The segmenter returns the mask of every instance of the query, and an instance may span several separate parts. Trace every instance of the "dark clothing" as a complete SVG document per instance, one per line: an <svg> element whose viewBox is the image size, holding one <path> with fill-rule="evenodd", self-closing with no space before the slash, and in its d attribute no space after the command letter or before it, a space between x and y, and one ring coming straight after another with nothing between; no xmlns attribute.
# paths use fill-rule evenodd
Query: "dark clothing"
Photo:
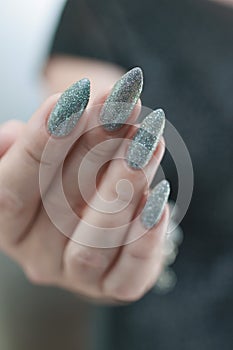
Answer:
<svg viewBox="0 0 233 350"><path fill-rule="evenodd" d="M181 225L184 231L185 239L174 267L178 280L177 287L169 294L161 297L149 292L141 301L128 306L103 308L102 311L106 317L107 349L126 350L206 350L233 349L233 199L233 55L233 9L204 0L144 0L143 2L134 0L74 0L68 2L61 19L52 48L52 53L61 53L99 58L119 64L128 69L134 66L141 66L144 72L145 84L142 100L143 104L153 109L159 107L164 108L167 117L177 129L183 138L190 152L194 169L194 191L191 205ZM162 163L167 177L171 182L175 195L177 177L174 166L168 154ZM96 341L104 336L99 329Z"/></svg>

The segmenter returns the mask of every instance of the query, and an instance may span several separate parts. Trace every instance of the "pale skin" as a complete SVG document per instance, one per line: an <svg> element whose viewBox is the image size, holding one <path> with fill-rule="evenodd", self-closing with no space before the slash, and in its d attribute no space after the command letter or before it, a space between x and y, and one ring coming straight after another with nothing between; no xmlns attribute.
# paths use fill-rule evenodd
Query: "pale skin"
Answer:
<svg viewBox="0 0 233 350"><path fill-rule="evenodd" d="M0 222L1 230L0 245L2 250L20 264L29 280L36 284L56 285L79 293L84 296L105 302L114 301L128 302L139 298L154 285L163 265L163 259L162 248L169 217L167 206L158 224L141 237L132 243L113 248L94 248L83 246L61 234L57 228L52 224L41 202L38 179L41 155L50 136L47 131L46 122L50 113L60 94L56 94L49 97L26 124L16 121L11 121L1 126L0 163ZM76 170L82 160L85 150L93 148L93 139L101 142L114 137L131 137L135 130L126 126L114 133L108 133L101 127L81 139L66 159L63 170L63 185L70 204L87 222L102 227L118 227L119 223L123 224L130 223L122 234L126 237L136 230L144 229L139 219L131 224L131 219L145 202L148 192L148 187L163 156L164 150L164 143L162 139L153 157L145 169L149 180L148 184L143 172L129 168L124 159L117 163L111 161L100 174L98 181L99 192L107 199L114 195L116 182L122 178L129 180L135 188L135 195L130 206L122 212L113 215L97 213L86 206L82 199L79 189L76 185ZM82 67L76 59L77 69L73 69L74 74L73 79L78 80L85 75L90 77L92 84L98 92L91 99L89 105L102 103L105 99L110 90L106 86L112 84L122 75L122 71L119 67L105 66L109 69L108 80L105 87L98 84L99 78L98 64L103 70L104 64L96 62L93 72L88 74L90 62L81 60ZM93 152L86 176L87 184L95 170L100 158L113 157L120 147L126 146L102 147L100 152ZM47 67L46 75L52 90L54 86L58 86L61 91L72 82L61 68L60 63L66 65L66 59L62 59L57 66L61 74L57 83L53 78L53 70L55 66ZM95 116L81 117L78 127L78 132L82 133ZM56 174L54 173L49 184L46 195L52 198ZM96 193L90 193L90 202L96 202ZM83 229L81 223L75 228L76 234ZM54 139L54 149L58 148L60 140ZM138 107L131 116L131 120L136 119ZM69 135L60 142L69 142ZM91 235L91 231L84 234ZM94 84L95 74L97 79Z"/></svg>
<svg viewBox="0 0 233 350"><path fill-rule="evenodd" d="M41 202L38 179L41 155L50 136L46 128L46 121L61 92L75 81L85 77L90 79L92 88L89 105L103 103L113 84L125 71L119 66L89 59L61 56L51 58L45 69L45 78L48 84L49 94L52 94L34 114L27 124L13 120L1 125L0 131L0 248L20 265L31 282L43 285L55 285L78 293L89 298L105 302L128 302L136 300L143 296L155 283L163 266L163 245L169 219L169 211L167 205L158 224L137 240L129 244L114 248L93 248L81 245L63 235L51 222ZM98 180L98 189L104 195L113 194L116 181L126 177L133 185L137 194L127 210L113 216L97 213L86 206L81 197L78 187L74 186L76 179L75 169L80 165L84 151L91 148L93 138L104 141L113 136L99 127L91 136L82 137L64 163L63 182L65 192L72 207L80 213L85 220L102 227L108 227L110 220L112 227L117 227L120 221L125 222L136 215L139 206L144 204L149 191L143 172L130 169L123 160L117 167L114 161L109 163L101 173ZM162 139L151 160L145 169L150 183L164 154L164 142ZM103 147L100 153L94 154L88 167L87 178L95 171L99 159L114 156L118 149ZM118 137L131 137L133 131L129 127L113 132ZM140 219L127 227L124 233L125 237L133 230L140 229ZM56 180L56 171L50 181L46 195L50 196L53 190L53 184ZM89 122L88 117L79 126L80 132L85 130ZM90 200L95 202L96 196L95 192L90 195ZM80 223L74 230L82 230ZM131 117L136 119L137 112Z"/></svg>

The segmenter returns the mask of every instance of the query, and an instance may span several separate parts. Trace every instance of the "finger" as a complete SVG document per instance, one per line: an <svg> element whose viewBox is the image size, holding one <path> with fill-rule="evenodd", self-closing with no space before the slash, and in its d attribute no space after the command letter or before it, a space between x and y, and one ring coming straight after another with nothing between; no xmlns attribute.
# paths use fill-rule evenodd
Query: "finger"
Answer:
<svg viewBox="0 0 233 350"><path fill-rule="evenodd" d="M48 130L56 136L62 136L58 132L70 129L70 122L74 127L78 121L77 117L74 113L75 108L80 108L77 113L83 113L83 99L89 98L83 92L84 89L89 89L89 84L76 82L76 84L64 92L55 106L59 96L55 95L47 100L28 123L21 137L18 138L7 154L1 159L0 168L0 200L1 210L0 221L2 243L6 242L17 243L20 237L24 236L34 219L40 203L41 196L47 189L60 163L65 157L64 150L66 150L84 127L85 123L82 119L79 123L79 129L65 137L50 137ZM39 172L41 172L41 166L44 171L44 183L39 182ZM48 143L50 148L43 158L43 152ZM48 129L46 124L49 116Z"/></svg>
<svg viewBox="0 0 233 350"><path fill-rule="evenodd" d="M9 151L2 157L0 165L0 201L1 211L0 215L1 235L1 246L5 246L7 242L15 243L30 221L38 205L40 197L39 188L39 182L38 178L39 172L40 160L43 149L49 136L46 131L44 126L45 120L55 103L56 98L52 97L44 103L40 109L35 114L25 128L20 138L18 138Z"/></svg>
<svg viewBox="0 0 233 350"><path fill-rule="evenodd" d="M103 291L106 296L111 297L117 300L126 301L134 301L142 297L147 291L152 279L156 281L161 271L163 259L162 249L166 231L168 226L169 212L167 206L160 221L156 226L151 228L145 235L136 241L125 246L123 248L117 262L114 267L103 280ZM135 227L133 224L132 231Z"/></svg>
<svg viewBox="0 0 233 350"><path fill-rule="evenodd" d="M42 207L32 227L25 238L17 245L17 252L14 256L15 260L21 265L28 279L34 284L47 285L58 285L59 280L63 278L62 271L63 253L68 239L54 226L47 214L43 206Z"/></svg>
<svg viewBox="0 0 233 350"><path fill-rule="evenodd" d="M59 213L63 213L63 215L57 215L57 219L59 227L64 232L70 237L78 223L77 218L70 214L71 208L80 215L86 204L96 191L95 182L95 174L98 173L99 165L105 164L112 156L128 129L124 127L111 133L102 127L99 117L101 113L102 104L98 104L95 109L91 108L87 112L87 125L85 129L85 134L75 144L64 163L63 168L60 168L55 179L46 196L44 202L49 203L59 203ZM125 112L125 119L128 118L136 119L138 114L138 109L140 105L138 101L142 86L142 74L140 69L134 69L125 75L118 81L107 99L113 96L119 99L119 93L122 101L128 101L130 107ZM110 147L102 142L114 138L114 134L117 142ZM69 216L73 222L73 226L67 231L67 220L62 219ZM102 102L107 98L103 96ZM124 94L126 94L127 100L125 100ZM97 148L93 147L97 144ZM62 202L64 205L62 209Z"/></svg>
<svg viewBox="0 0 233 350"><path fill-rule="evenodd" d="M77 283L89 289L96 285L98 291L100 279L106 269L113 264L120 249L109 247L119 247L122 243L125 237L126 232L130 226L130 222L134 215L145 189L146 181L144 181L144 173L134 169L130 169L124 160L123 165L110 164L106 175L100 185L100 189L99 193L107 195L112 194L115 187L115 183L121 178L125 179L128 178L134 185L134 196L132 202L123 210L116 204L109 212L107 207L101 206L101 201L99 201L99 194L95 195L91 202L91 207L84 211L83 218L78 225L77 228L72 236L72 240L68 243L64 254L65 266L68 276L75 275ZM145 171L150 174L150 183L161 159L164 151L163 144L158 142L161 135L165 119L161 119L159 131L156 137L155 147L151 147L151 158L154 154L154 162L150 162ZM77 242L87 245L100 248L81 247ZM125 198L120 200L120 205L125 204L124 200L128 200L127 195L125 194ZM148 120L148 116L142 124L147 126ZM110 206L109 197L107 197L107 206ZM155 124L158 132L158 119ZM136 135L142 134L139 128ZM109 249L100 249L104 246L109 248ZM156 144L158 147L155 153ZM138 140L135 136L134 140ZM103 186L103 191L100 190ZM82 272L85 268L85 273Z"/></svg>
<svg viewBox="0 0 233 350"><path fill-rule="evenodd" d="M60 265L60 253L66 241L67 230L72 232L72 222L64 220L64 217L67 217L66 212L62 206L62 198L59 197L59 191L55 188L61 186L59 174L46 195L47 199L43 199L43 204L49 202L50 206L54 208L56 212L56 217L61 220L63 224L67 224L64 236L58 230L63 231L58 222L55 227L51 228L51 217L48 219L48 214L43 208L34 223L33 227L30 232L27 239L24 240L24 244L21 244L21 247L24 251L24 258L22 262L26 261L25 270L30 279L42 281L49 280L51 281L51 276L56 277L58 269L55 268ZM63 176L64 183L73 183L71 175L76 168L79 161L78 156L80 160L83 158L82 149L79 147L75 148L76 152L78 148L79 153L75 152L72 152L75 164L70 163L69 171L66 172L64 178ZM110 138L109 134L101 126L99 129L98 137L102 138L104 134L106 138ZM130 117L136 118L139 110L135 109ZM42 260L35 263L35 257L39 255L44 257ZM50 230L50 233L47 238L45 237L48 230ZM79 200L78 195L75 195L77 203ZM89 135L88 139L93 141L93 138ZM92 146L84 146L83 148L85 149ZM122 136L124 135L126 131L121 132ZM36 248L37 254L33 254ZM57 196L55 201L54 192ZM74 195L73 189L71 194ZM87 176L90 172L88 170ZM28 255L27 260L25 256ZM77 142L78 145L81 142ZM67 167L65 164L65 170ZM135 101L133 105L137 102ZM41 230L41 225L43 226Z"/></svg>
<svg viewBox="0 0 233 350"><path fill-rule="evenodd" d="M136 213L139 205L144 195L144 191L148 191L148 186L152 180L155 172L158 167L164 153L164 144L159 142L157 149L149 165L144 169L151 175L145 180L144 174L135 170L129 169L127 165L123 164L126 170L128 178L134 186L132 198L131 199L127 182L117 194L115 191L115 185L121 178L126 179L126 175L121 167L115 171L115 164L111 169L111 164L98 189L94 197L89 201L88 205L81 214L77 213L76 220L78 224L72 235L68 235L71 239L70 245L75 242L91 247L98 247L107 248L120 246L123 242L131 221ZM58 218L61 226L65 227L62 223ZM114 177L116 171L118 176ZM149 183L146 181L149 177Z"/></svg>
<svg viewBox="0 0 233 350"><path fill-rule="evenodd" d="M165 116L163 110L156 110L149 114L143 121L138 130L134 131L134 135L132 140L130 139L123 143L117 152L115 160L111 162L105 175L99 187L97 195L93 199L91 203L92 207L107 213L115 213L114 218L118 226L123 225L129 222L133 216L140 200L144 192L148 189L163 156L164 152L164 145L161 139L165 123Z"/></svg>
<svg viewBox="0 0 233 350"><path fill-rule="evenodd" d="M15 141L19 135L20 135L23 130L25 126L25 123L22 122L17 120L11 120L1 125L0 130L0 157L2 157L4 153L8 150Z"/></svg>
<svg viewBox="0 0 233 350"><path fill-rule="evenodd" d="M111 160L113 155L128 131L128 123L121 128L117 127L121 124L116 122L116 115L119 115L119 121L123 122L132 123L136 120L140 110L140 102L139 98L142 88L142 74L140 69L136 68L127 73L116 83L108 97L103 96L101 100L96 101L96 106L89 108L88 124L85 133L67 159L64 165L63 175L64 189L67 198L72 208L76 208L77 211L81 210L89 199L96 192L95 183L95 176L98 172L99 179L106 168L106 163ZM111 112L113 122L111 127L102 125L109 117L110 111ZM85 201L82 194L85 194ZM78 180L81 185L78 186Z"/></svg>

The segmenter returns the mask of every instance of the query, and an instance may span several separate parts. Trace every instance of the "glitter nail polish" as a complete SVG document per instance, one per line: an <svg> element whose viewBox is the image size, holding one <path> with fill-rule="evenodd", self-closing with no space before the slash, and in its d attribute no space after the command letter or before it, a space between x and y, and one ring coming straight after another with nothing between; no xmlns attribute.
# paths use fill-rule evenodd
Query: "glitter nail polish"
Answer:
<svg viewBox="0 0 233 350"><path fill-rule="evenodd" d="M163 179L160 183L155 186L151 192L143 209L141 215L141 219L142 223L146 229L150 229L151 228L157 224L161 217L168 199L170 192L170 186L168 181Z"/></svg>
<svg viewBox="0 0 233 350"><path fill-rule="evenodd" d="M76 125L88 103L90 94L90 81L85 78L78 81L72 85L62 94L51 113L47 125L48 130L52 135L60 137L68 135Z"/></svg>
<svg viewBox="0 0 233 350"><path fill-rule="evenodd" d="M126 156L126 160L129 166L135 169L139 169L145 167L148 163L153 155L154 152L162 135L164 129L165 123L165 115L162 109L157 109L149 114L143 121L140 127L133 138L129 146Z"/></svg>
<svg viewBox="0 0 233 350"><path fill-rule="evenodd" d="M101 110L100 115L100 120L106 130L110 131L114 131L120 128L126 121L130 115L138 100L140 96L142 90L143 82L143 75L142 70L138 67L136 67L126 73L121 79L117 81L112 90L110 94L107 98Z"/></svg>

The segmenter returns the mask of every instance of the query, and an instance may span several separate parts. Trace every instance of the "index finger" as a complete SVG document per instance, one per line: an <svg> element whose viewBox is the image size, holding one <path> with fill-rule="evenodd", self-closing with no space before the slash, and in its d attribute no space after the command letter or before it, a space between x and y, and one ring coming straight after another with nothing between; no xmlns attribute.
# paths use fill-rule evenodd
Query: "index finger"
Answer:
<svg viewBox="0 0 233 350"><path fill-rule="evenodd" d="M58 102L59 95L55 95L49 98L37 111L27 125L20 138L18 138L7 154L1 159L0 166L0 225L1 229L0 238L0 245L6 247L13 243L17 243L25 234L28 228L32 223L40 203L41 196L39 182L39 174L40 166L47 167L47 172L46 185L42 190L46 191L59 165L63 159L65 149L69 148L85 127L85 118L80 120L77 132L72 132L68 135L64 134L65 137L57 137L64 135L56 134L56 130L61 130L59 122L55 117L59 115L57 110L60 105L60 120L62 116L64 118L62 127L64 127L64 120L69 124L72 117L72 123L75 115L66 113L74 111L75 105L75 97L70 95L69 88L60 98ZM44 148L49 140L51 151L44 162L41 161ZM60 103L64 94L66 105ZM54 133L56 137L51 138L49 131ZM86 98L85 106L88 100L87 94L81 98ZM51 128L51 125L57 125L58 129ZM80 106L80 101L76 101L77 105ZM46 124L49 116L48 124Z"/></svg>

